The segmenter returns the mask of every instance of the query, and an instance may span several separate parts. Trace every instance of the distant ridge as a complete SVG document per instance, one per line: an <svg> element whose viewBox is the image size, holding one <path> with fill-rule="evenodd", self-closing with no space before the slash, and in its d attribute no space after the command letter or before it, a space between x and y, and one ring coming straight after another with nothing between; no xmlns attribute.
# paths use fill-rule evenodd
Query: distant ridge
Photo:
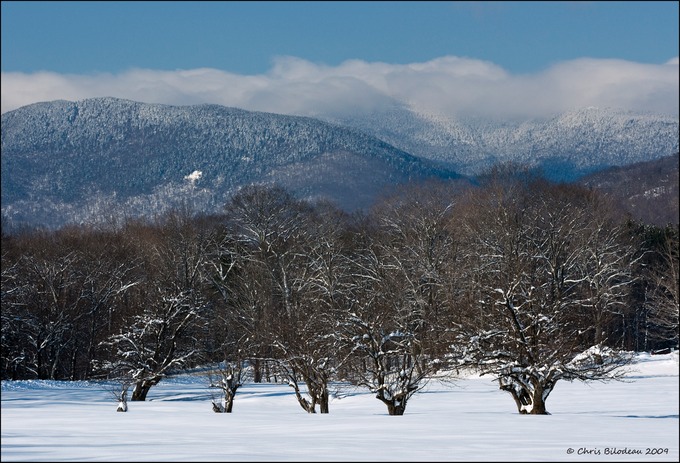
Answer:
<svg viewBox="0 0 680 463"><path fill-rule="evenodd" d="M2 208L3 226L34 225L58 227L68 223L117 222L126 217L154 216L176 206L209 213L220 211L228 199L241 186L254 183L277 183L303 198L329 199L348 211L369 207L385 189L410 181L428 178L461 178L479 176L498 163L511 162L534 168L551 180L572 182L608 169L665 158L678 152L679 125L676 117L593 108L586 108L539 120L511 121L444 117L400 105L378 112L339 117L327 114L314 118L249 111L216 105L175 106L143 103L115 98L95 98L76 102L58 101L33 104L2 114ZM653 210L647 204L651 189L664 186L659 184L637 192L635 183L621 181L617 196L628 190L627 210ZM644 216L655 223L667 219L666 212L658 217Z"/></svg>
<svg viewBox="0 0 680 463"><path fill-rule="evenodd" d="M627 166L610 168L580 179L580 184L602 191L613 198L616 202L636 220L663 227L670 224L677 225L680 220L680 192L679 188L680 168L680 156L677 152L675 155L665 157L654 160L632 164Z"/></svg>
<svg viewBox="0 0 680 463"><path fill-rule="evenodd" d="M310 118L248 111L216 105L176 106L143 103L113 98L95 98L77 102L57 101L33 104L2 115L2 215L5 224L39 224L54 228L71 222L114 221L122 217L155 215L171 207L188 206L196 211L219 212L232 193L241 186L252 183L277 183L306 198L329 198L348 210L368 206L384 187L433 176L451 178L459 177L455 172L409 154L360 131Z"/></svg>
<svg viewBox="0 0 680 463"><path fill-rule="evenodd" d="M403 105L396 105L382 111L359 115L337 117L328 113L321 118L360 129L414 155L439 162L464 175L477 176L498 163L511 161L541 170L552 181L574 181L582 176L613 166L621 166L671 155L679 151L680 127L678 118L666 115L632 112L614 109L587 107L544 118L520 120L498 120L476 117L454 117L430 113Z"/></svg>

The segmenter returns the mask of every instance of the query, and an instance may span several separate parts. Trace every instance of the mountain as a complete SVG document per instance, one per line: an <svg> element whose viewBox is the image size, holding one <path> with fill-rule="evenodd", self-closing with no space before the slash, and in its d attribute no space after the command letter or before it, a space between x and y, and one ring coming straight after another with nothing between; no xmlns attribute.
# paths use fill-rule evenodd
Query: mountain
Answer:
<svg viewBox="0 0 680 463"><path fill-rule="evenodd" d="M316 117L362 130L416 156L438 162L465 175L474 176L481 174L497 163L511 161L539 169L549 178L556 181L573 181L582 176L613 166L621 166L671 155L679 150L679 121L677 117L590 107L558 114L551 117L521 120L499 120L477 117L454 117L430 113L404 105L395 104L388 108L377 112L348 116L321 115Z"/></svg>
<svg viewBox="0 0 680 463"><path fill-rule="evenodd" d="M452 117L434 114L397 102L380 111L348 115L318 114L315 118L248 111L216 105L172 106L109 98L96 98L77 102L55 101L26 106L2 115L2 213L4 225L29 224L57 227L70 222L117 221L122 217L151 216L177 206L217 213L239 187L254 183L277 183L304 198L328 198L348 210L368 207L385 188L404 182L430 177L449 178L473 177L484 173L499 162L513 162L535 168L551 180L572 182L615 166L623 167L645 161L661 159L678 152L679 126L677 117L633 113L608 109L586 108L541 119L514 121L475 117ZM644 193L663 186L659 178L638 192L635 182L622 182L618 190L629 189L628 197L646 198ZM644 210L643 199L638 199L637 211Z"/></svg>
<svg viewBox="0 0 680 463"><path fill-rule="evenodd" d="M431 176L455 178L458 174L415 157L363 132L310 118L255 112L215 105L175 106L142 103L112 98L97 98L77 102L57 101L29 105L2 115L2 211L4 224L40 224L54 228L70 222L116 220L123 216L153 215L171 207L184 205L207 212L218 211L238 187L252 183L277 183L305 197L314 198L327 197L349 210L368 206L384 187Z"/></svg>
<svg viewBox="0 0 680 463"><path fill-rule="evenodd" d="M676 154L654 160L637 163L622 167L614 167L583 177L578 183L601 191L610 196L626 211L634 218L643 222L663 227L669 224L678 224L680 212L679 199L680 199L679 180L680 154Z"/></svg>

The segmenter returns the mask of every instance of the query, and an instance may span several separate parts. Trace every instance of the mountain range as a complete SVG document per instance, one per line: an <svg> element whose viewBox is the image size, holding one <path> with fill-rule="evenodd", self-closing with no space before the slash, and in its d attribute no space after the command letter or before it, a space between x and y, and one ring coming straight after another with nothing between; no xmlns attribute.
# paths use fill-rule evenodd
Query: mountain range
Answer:
<svg viewBox="0 0 680 463"><path fill-rule="evenodd" d="M649 161L645 161L619 167L612 167L583 177L578 180L579 184L598 190L611 197L622 210L630 214L635 219L646 223L663 227L668 224L678 224L680 213L680 190L679 186L680 178L680 154L676 154Z"/></svg>
<svg viewBox="0 0 680 463"><path fill-rule="evenodd" d="M499 162L514 162L536 168L553 180L572 181L608 168L663 158L678 152L678 118L589 108L541 120L515 122L472 119L456 120L397 106L379 113L339 117L329 114L312 118L250 111L216 105L174 106L143 103L112 98L97 98L73 102L61 100L30 105L2 114L2 225L41 225L52 228L71 223L117 221L123 217L152 216L173 207L188 207L196 211L217 212L240 186L255 183L277 183L305 198L329 198L348 211L368 207L386 187L432 177L470 181Z"/></svg>
<svg viewBox="0 0 680 463"><path fill-rule="evenodd" d="M396 105L383 111L349 117L335 117L331 115L319 115L323 119L360 129L418 157L439 162L466 176L476 176L498 163L514 162L539 170L549 179L557 181L573 181L583 176L613 166L621 166L667 156L678 151L679 130L678 117L590 107L570 111L544 118L526 119L498 119L475 117L453 117Z"/></svg>

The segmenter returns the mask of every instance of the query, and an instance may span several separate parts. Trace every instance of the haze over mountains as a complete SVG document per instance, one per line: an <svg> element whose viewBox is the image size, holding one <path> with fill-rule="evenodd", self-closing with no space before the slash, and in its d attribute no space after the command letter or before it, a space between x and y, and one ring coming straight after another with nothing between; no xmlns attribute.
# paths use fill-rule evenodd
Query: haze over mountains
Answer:
<svg viewBox="0 0 680 463"><path fill-rule="evenodd" d="M142 103L112 98L96 98L76 102L54 101L30 105L2 114L2 224L57 227L68 223L116 221L123 217L150 216L176 206L187 206L197 211L218 212L237 188L250 183L277 183L306 198L328 198L348 210L368 207L386 187L432 177L449 179L476 176L497 163L511 161L541 170L552 180L571 181L607 168L663 158L678 152L678 119L664 115L638 114L592 108L557 115L549 119L515 122L474 119L453 120L395 105L386 111L349 117L327 114L312 118L248 111L216 105L176 106Z"/></svg>
<svg viewBox="0 0 680 463"><path fill-rule="evenodd" d="M476 117L460 118L399 108L369 115L339 118L336 122L359 128L403 150L420 157L443 162L464 175L476 176L498 162L513 162L540 169L548 178L558 181L572 181L584 175L612 166L620 166L655 159L678 152L678 119L670 116L589 107L562 113L548 118L522 119L496 119Z"/></svg>

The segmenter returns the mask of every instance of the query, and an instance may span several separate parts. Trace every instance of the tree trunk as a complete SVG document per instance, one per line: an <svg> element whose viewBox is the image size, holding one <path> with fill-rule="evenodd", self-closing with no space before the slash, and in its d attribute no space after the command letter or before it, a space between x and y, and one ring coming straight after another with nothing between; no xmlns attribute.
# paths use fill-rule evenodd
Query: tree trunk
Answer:
<svg viewBox="0 0 680 463"><path fill-rule="evenodd" d="M514 400L520 414L545 415L549 414L546 409L544 394L544 388L542 384L537 385L531 390L508 377L509 383L501 384L500 389L510 393Z"/></svg>
<svg viewBox="0 0 680 463"><path fill-rule="evenodd" d="M545 400L552 387L549 387L542 383L535 385L532 397L532 406L530 414L537 415L549 415L546 409Z"/></svg>
<svg viewBox="0 0 680 463"><path fill-rule="evenodd" d="M254 383L261 383L262 381L262 376L261 363L259 359L255 359L253 363L253 371L254 377L253 379Z"/></svg>
<svg viewBox="0 0 680 463"><path fill-rule="evenodd" d="M230 395L227 399L225 403L225 413L232 413L234 401L234 396L232 395Z"/></svg>
<svg viewBox="0 0 680 463"><path fill-rule="evenodd" d="M536 395L535 394L530 414L535 415L549 415L549 414L546 409L545 402L542 397L536 397Z"/></svg>
<svg viewBox="0 0 680 463"><path fill-rule="evenodd" d="M510 393L514 400L516 404L519 414L527 414L529 409L531 408L531 398L529 394L522 388L518 387L517 388L510 386L501 386L501 389L506 391Z"/></svg>
<svg viewBox="0 0 680 463"><path fill-rule="evenodd" d="M400 401L393 401L389 403L387 403L388 410L388 414L390 415L394 415L399 416L404 415L406 406L406 402L404 401L398 402Z"/></svg>
<svg viewBox="0 0 680 463"><path fill-rule="evenodd" d="M326 391L324 395L323 393L319 399L320 414L328 414L329 412L329 399L328 394Z"/></svg>
<svg viewBox="0 0 680 463"><path fill-rule="evenodd" d="M157 384L160 380L160 378L157 379L145 380L135 383L135 385L131 398L132 401L145 401L147 395L151 387Z"/></svg>
<svg viewBox="0 0 680 463"><path fill-rule="evenodd" d="M231 413L232 411L236 393L240 385L229 384L225 396L225 413Z"/></svg>
<svg viewBox="0 0 680 463"><path fill-rule="evenodd" d="M38 349L36 359L37 363L36 364L36 368L38 379L47 379L46 373L45 373L43 365L43 349Z"/></svg>
<svg viewBox="0 0 680 463"><path fill-rule="evenodd" d="M309 377L305 377L306 384L315 384L316 386L311 387L309 391L309 395L313 397L315 406L318 403L320 410L320 414L329 413L329 397L328 388L326 382L322 379L317 380L319 381L313 382Z"/></svg>
<svg viewBox="0 0 680 463"><path fill-rule="evenodd" d="M76 341L76 343L72 350L70 366L70 370L69 379L72 381L76 380L77 374L76 370L77 358L78 348L78 344Z"/></svg>
<svg viewBox="0 0 680 463"><path fill-rule="evenodd" d="M294 386L296 397L299 403L304 410L309 413L316 413L316 402L314 398L310 401L303 397L298 388L297 384Z"/></svg>
<svg viewBox="0 0 680 463"><path fill-rule="evenodd" d="M407 399L403 399L389 398L385 397L384 392L385 391L381 391L375 396L386 405L388 409L388 414L394 416L400 416L404 414L407 402Z"/></svg>
<svg viewBox="0 0 680 463"><path fill-rule="evenodd" d="M147 395L149 391L151 386L145 382L141 382L135 384L131 398L132 401L145 401Z"/></svg>

